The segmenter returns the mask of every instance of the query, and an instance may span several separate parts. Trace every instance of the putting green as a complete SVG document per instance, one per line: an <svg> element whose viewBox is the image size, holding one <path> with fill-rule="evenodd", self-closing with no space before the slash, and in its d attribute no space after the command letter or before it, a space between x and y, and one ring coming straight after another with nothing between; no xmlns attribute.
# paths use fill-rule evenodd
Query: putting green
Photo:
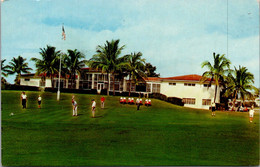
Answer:
<svg viewBox="0 0 260 167"><path fill-rule="evenodd" d="M211 117L210 111L185 108L158 100L152 99L152 107L141 106L138 112L135 105L125 105L119 104L119 97L106 96L105 109L100 109L100 100L101 96L97 95L79 94L75 94L76 100L79 106L78 109L79 116L72 117L71 94L61 93L61 101L57 102L56 97L56 93L42 92L26 92L28 99L27 109L22 109L20 98L21 91L2 91L2 165L7 166L91 166L95 165L100 166L107 165L111 166L128 165L147 165L151 166L156 165L183 165L187 166L202 165L239 165L237 166L259 165L259 113L255 114L253 123L249 123L248 113L232 112L226 112L216 111L216 117ZM97 111L96 118L91 118L91 99L95 98L97 102ZM42 109L38 109L37 102L38 93L42 95Z"/></svg>

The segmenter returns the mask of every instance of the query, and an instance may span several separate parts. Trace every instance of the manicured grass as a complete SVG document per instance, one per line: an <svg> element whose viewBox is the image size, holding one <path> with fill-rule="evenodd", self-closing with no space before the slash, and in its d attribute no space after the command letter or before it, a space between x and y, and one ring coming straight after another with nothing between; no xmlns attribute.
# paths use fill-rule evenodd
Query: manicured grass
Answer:
<svg viewBox="0 0 260 167"><path fill-rule="evenodd" d="M137 166L144 165L180 165L191 166L198 165L259 165L259 113L255 114L254 123L249 123L248 113L228 112L216 111L216 117L211 117L210 111L202 110L190 109L174 105L155 99L152 100L153 106L149 107L141 106L140 112L136 110L136 106L124 105L119 104L119 97L106 97L105 109L100 109L100 96L96 95L88 95L76 94L76 99L79 105L78 111L80 116L72 118L71 98L72 94L61 94L61 102L56 102L56 93L38 92L26 92L28 99L28 109L22 109L20 98L21 91L2 91L2 164L5 166L90 166L95 165L100 166L107 165L111 166L128 165L133 165ZM97 118L91 118L91 101L94 97L97 102ZM39 93L43 96L42 109L37 109L37 97Z"/></svg>

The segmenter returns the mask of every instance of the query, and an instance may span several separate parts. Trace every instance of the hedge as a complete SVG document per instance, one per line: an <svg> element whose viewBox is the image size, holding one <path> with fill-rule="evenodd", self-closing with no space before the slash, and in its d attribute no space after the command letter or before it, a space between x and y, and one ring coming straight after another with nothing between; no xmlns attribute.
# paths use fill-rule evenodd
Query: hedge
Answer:
<svg viewBox="0 0 260 167"><path fill-rule="evenodd" d="M173 104L179 105L180 106L184 106L184 103L183 103L181 98L173 97L168 97L165 95L158 93L153 93L151 96L154 98L159 99L164 101L169 102Z"/></svg>
<svg viewBox="0 0 260 167"><path fill-rule="evenodd" d="M71 93L86 94L97 94L97 90L95 89L86 90L80 89L73 89L67 88L63 88L59 91L66 93ZM56 92L59 90L56 88L45 88L45 91L50 92Z"/></svg>
<svg viewBox="0 0 260 167"><path fill-rule="evenodd" d="M3 90L14 90L29 91L39 91L40 90L39 87L31 86L16 85L11 84L7 84L1 87Z"/></svg>

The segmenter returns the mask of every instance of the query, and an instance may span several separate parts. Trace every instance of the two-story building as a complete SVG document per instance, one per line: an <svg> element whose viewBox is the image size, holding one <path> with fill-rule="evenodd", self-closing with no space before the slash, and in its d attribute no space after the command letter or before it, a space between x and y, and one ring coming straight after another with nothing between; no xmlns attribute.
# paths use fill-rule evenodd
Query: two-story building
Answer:
<svg viewBox="0 0 260 167"><path fill-rule="evenodd" d="M154 77L150 77L146 78L144 82L137 84L132 82L130 85L130 81L127 75L121 75L115 74L115 77L113 78L112 74L103 73L99 70L88 68L83 68L81 74L76 76L74 83L69 78L69 76L64 77L63 75L61 78L61 88L88 89L96 89L99 94L103 89L113 91L113 86L115 86L115 92L128 92L130 88L132 92L138 92L147 94L158 93L165 95L168 97L176 97L182 99L185 107L198 108L208 109L214 99L215 93L215 86L214 81L210 86L208 81L201 83L200 81L202 76L194 74L190 75L179 76L164 78ZM46 76L44 81L42 75L37 76L33 74L25 74L21 76L21 80L20 84L23 85L41 87L51 87L51 82L50 78L46 78ZM220 99L220 89L218 88L216 99L216 103L219 103ZM57 88L58 86L58 77L54 75L54 87ZM108 87L108 82L109 83L109 89Z"/></svg>
<svg viewBox="0 0 260 167"><path fill-rule="evenodd" d="M157 92L165 95L168 97L177 97L182 99L184 103L184 106L194 108L198 108L209 109L209 107L214 100L215 92L215 85L213 82L210 86L209 84L209 80L201 84L201 80L202 76L194 74L193 75L189 75L179 76L164 78L149 78L146 80L147 90L149 92ZM218 87L216 97L216 103L220 103L220 90Z"/></svg>

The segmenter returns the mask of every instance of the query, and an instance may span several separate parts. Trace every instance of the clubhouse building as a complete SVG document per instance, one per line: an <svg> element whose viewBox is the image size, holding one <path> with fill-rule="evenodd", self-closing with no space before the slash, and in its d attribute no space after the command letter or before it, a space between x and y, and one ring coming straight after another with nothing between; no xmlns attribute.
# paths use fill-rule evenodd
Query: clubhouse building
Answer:
<svg viewBox="0 0 260 167"><path fill-rule="evenodd" d="M213 82L210 86L208 81L201 83L200 81L202 76L196 74L179 76L165 78L155 77L149 77L145 79L137 84L129 80L127 75L124 76L116 74L113 79L112 74L107 74L95 69L87 68L83 68L81 74L76 76L75 81L71 80L68 76L62 76L60 80L61 80L61 88L73 89L90 90L94 89L99 93L103 90L113 91L113 86L115 83L115 92L129 92L129 88L132 92L145 94L147 95L155 93L159 93L168 97L174 97L181 98L183 102L185 107L198 108L205 109L209 109L211 103L214 99L215 93L215 85ZM44 81L42 75L28 74L22 74L21 78L20 85L47 88L51 88L51 79L46 76ZM54 88L58 88L58 76L54 76ZM220 97L220 89L218 88L216 99L216 103L219 103ZM108 81L110 85L108 89Z"/></svg>

